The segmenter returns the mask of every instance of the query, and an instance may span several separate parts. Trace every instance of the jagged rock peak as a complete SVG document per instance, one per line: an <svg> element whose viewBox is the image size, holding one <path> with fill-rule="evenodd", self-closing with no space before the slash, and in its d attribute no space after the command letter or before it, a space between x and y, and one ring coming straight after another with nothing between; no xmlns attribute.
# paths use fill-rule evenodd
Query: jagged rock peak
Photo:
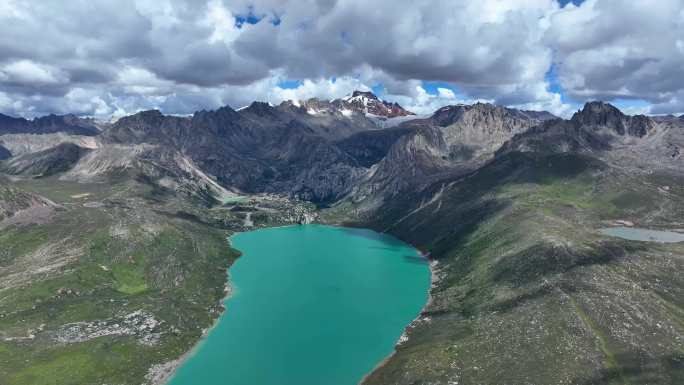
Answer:
<svg viewBox="0 0 684 385"><path fill-rule="evenodd" d="M582 109L574 114L571 120L582 124L595 125L614 127L622 122L627 117L620 110L611 104L599 101L592 101L586 103Z"/></svg>
<svg viewBox="0 0 684 385"><path fill-rule="evenodd" d="M354 90L350 98L357 98L364 97L369 99L378 100L380 99L372 92L368 91L364 91Z"/></svg>
<svg viewBox="0 0 684 385"><path fill-rule="evenodd" d="M192 116L192 120L196 122L203 122L214 119L218 118L225 119L230 119L239 117L238 112L228 105L227 105L214 110L202 110L195 112ZM241 109L245 109L249 107L244 107Z"/></svg>
<svg viewBox="0 0 684 385"><path fill-rule="evenodd" d="M269 115L274 113L274 106L270 103L258 101L254 101L246 108L240 110L240 111L249 112L254 114L258 116L264 116Z"/></svg>
<svg viewBox="0 0 684 385"><path fill-rule="evenodd" d="M619 135L626 135L641 137L646 135L655 128L655 122L650 118L643 115L629 116L624 114L616 107L608 103L600 101L592 101L586 103L582 109L574 114L570 120L579 126L600 127L606 127L612 130Z"/></svg>

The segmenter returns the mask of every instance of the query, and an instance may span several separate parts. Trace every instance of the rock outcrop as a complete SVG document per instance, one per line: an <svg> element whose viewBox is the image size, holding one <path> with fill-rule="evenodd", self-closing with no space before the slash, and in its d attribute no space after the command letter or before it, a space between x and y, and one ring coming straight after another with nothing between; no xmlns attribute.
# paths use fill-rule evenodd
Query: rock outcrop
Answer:
<svg viewBox="0 0 684 385"><path fill-rule="evenodd" d="M653 130L655 125L653 120L643 115L629 116L625 115L618 109L610 104L598 101L586 103L583 109L574 114L571 120L576 126L590 129L599 130L602 128L607 128L611 130L616 134L622 136L626 135L638 137L643 137Z"/></svg>

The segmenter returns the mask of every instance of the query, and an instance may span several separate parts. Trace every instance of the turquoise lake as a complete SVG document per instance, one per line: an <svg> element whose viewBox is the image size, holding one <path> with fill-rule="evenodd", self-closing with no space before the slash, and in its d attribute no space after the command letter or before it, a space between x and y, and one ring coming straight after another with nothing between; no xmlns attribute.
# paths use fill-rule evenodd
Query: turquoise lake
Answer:
<svg viewBox="0 0 684 385"><path fill-rule="evenodd" d="M228 271L233 294L226 301L227 309L217 324L170 381L173 385L355 385L390 353L406 326L417 316L427 300L430 283L430 273L427 263L414 248L389 236L366 230L316 225L301 225L258 230L235 235L230 239L232 246L244 253Z"/></svg>

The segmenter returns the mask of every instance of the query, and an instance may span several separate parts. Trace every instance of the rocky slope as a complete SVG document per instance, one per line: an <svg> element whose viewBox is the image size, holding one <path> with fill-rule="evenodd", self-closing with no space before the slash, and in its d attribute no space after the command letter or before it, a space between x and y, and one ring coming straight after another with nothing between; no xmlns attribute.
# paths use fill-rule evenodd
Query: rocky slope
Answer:
<svg viewBox="0 0 684 385"><path fill-rule="evenodd" d="M403 123L401 127L410 129L408 133L396 141L389 150L386 156L368 173L366 178L352 194L351 199L363 209L372 211L385 200L391 199L406 190L417 190L435 180L449 176L463 175L476 169L493 157L494 153L505 142L515 135L554 117L550 114L533 113L506 108L489 104L478 103L471 106L462 105L442 107L428 118Z"/></svg>
<svg viewBox="0 0 684 385"><path fill-rule="evenodd" d="M121 119L98 134L63 127L87 124L54 117L41 124L2 118L0 174L0 354L0 384L79 383L139 384L158 375L149 368L166 368L193 345L221 311L226 268L238 254L226 250L225 237L232 232L262 226L320 221L371 227L394 234L429 254L436 279L427 309L409 329L395 355L366 379L367 384L596 383L670 384L684 382L684 282L679 271L684 268L683 245L625 241L600 235L594 229L619 223L682 231L684 213L684 118L628 116L606 103L588 103L568 121L542 112L523 111L485 104L448 106L422 118L364 92L347 98L330 101L311 100L274 106L257 102L237 111L227 107L179 118L148 110ZM397 126L377 123L404 118Z"/></svg>
<svg viewBox="0 0 684 385"><path fill-rule="evenodd" d="M38 195L10 186L10 182L4 178L0 178L1 185L0 186L0 229L9 225L11 221L16 223L15 219L30 210L37 208L42 208L47 209L39 211L51 211L58 206L49 200Z"/></svg>
<svg viewBox="0 0 684 385"><path fill-rule="evenodd" d="M408 339L397 347L396 354L364 381L368 384L458 383L463 384L493 383L672 384L684 381L684 326L682 322L684 281L677 272L684 267L684 246L630 241L602 236L595 229L620 222L648 228L681 229L684 200L684 163L664 150L669 145L681 146L682 125L669 119L625 116L609 104L589 103L569 121L553 120L513 137L495 156L476 171L463 176L442 178L420 191L407 192L385 202L361 223L390 232L416 245L432 258L437 279L429 306L408 331Z"/></svg>
<svg viewBox="0 0 684 385"><path fill-rule="evenodd" d="M155 368L166 367L192 348L223 310L222 301L227 292L226 270L239 254L226 245L226 236L246 228L290 224L315 218L313 205L273 196L237 196L214 184L188 158L177 158L177 152L156 147L152 156L142 155L129 162L125 159L119 172L98 174L98 181L74 180L68 176L88 163L90 170L99 166L88 161L95 151L91 151L71 170L37 178L25 175L7 177L0 172L0 340L0 383L11 385L75 384L141 384L160 376ZM37 168L49 155L39 152L20 156L21 161L35 160ZM48 152L51 156L58 148L74 144L63 144ZM128 145L120 153L128 153Z"/></svg>
<svg viewBox="0 0 684 385"><path fill-rule="evenodd" d="M680 150L684 145L684 131L681 119L670 117L627 116L611 105L600 102L592 102L587 104L569 120L555 120L549 121L525 133L516 136L499 150L500 153L511 152L573 152L586 154L598 157L617 167L634 167L644 170L668 168L676 170L681 166Z"/></svg>
<svg viewBox="0 0 684 385"><path fill-rule="evenodd" d="M66 143L61 143L54 147L34 153L30 153L13 158L7 161L5 165L0 165L0 169L6 173L12 175L21 175L37 177L44 177L67 171L71 169L89 150L68 142Z"/></svg>
<svg viewBox="0 0 684 385"><path fill-rule="evenodd" d="M99 143L97 136L72 135L63 133L52 133L50 134L8 134L0 135L0 144L8 150L13 156L17 156L49 149L60 143L72 143L83 148L94 149L98 147Z"/></svg>
<svg viewBox="0 0 684 385"><path fill-rule="evenodd" d="M277 107L258 102L238 111L225 107L215 111L202 111L189 118L163 116L159 111L149 111L123 118L103 133L103 141L120 145L147 144L172 148L191 159L220 184L251 193L269 192L274 193L285 193L293 197L324 203L341 199L367 170L369 152L375 153L373 160L382 157L384 146L378 149L377 142L369 142L366 149L363 141L353 138L379 128L363 114L356 111L332 108L343 101L323 102L308 100L298 107L290 103L284 103ZM388 140L380 139L387 142L397 138L393 132Z"/></svg>
<svg viewBox="0 0 684 385"><path fill-rule="evenodd" d="M250 193L269 192L283 192L295 197L316 201L327 201L339 198L359 173L355 160L339 149L326 137L315 132L315 128L307 124L306 120L291 119L289 115L265 104L254 104L247 109L237 112L227 107L214 111L197 113L191 118L166 117L157 112L144 112L122 119L104 134L103 141L120 145L146 145L161 146L176 151L190 159L220 184Z"/></svg>

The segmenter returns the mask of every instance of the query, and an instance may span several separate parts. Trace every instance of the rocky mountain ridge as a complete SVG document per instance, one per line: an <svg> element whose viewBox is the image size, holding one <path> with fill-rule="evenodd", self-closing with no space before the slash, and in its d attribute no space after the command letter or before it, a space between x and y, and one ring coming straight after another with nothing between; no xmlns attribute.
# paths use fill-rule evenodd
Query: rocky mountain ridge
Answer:
<svg viewBox="0 0 684 385"><path fill-rule="evenodd" d="M684 145L684 119L673 117L628 116L606 103L591 102L568 121L543 112L524 111L486 104L447 106L428 116L388 116L386 121L410 117L396 125L380 125L365 101L356 106L314 100L307 104L283 103L277 106L256 102L240 110L225 107L180 118L149 110L119 119L95 136L74 135L68 132L0 134L0 145L7 149L0 165L0 289L0 348L12 352L0 367L0 380L28 379L37 362L62 383L140 383L150 368L170 364L191 348L222 311L227 266L239 255L233 249L226 253L226 235L256 227L316 221L373 228L397 236L429 255L435 276L430 303L401 339L395 354L366 378L364 384L497 383L503 378L512 383L680 383L684 376L681 351L684 288L682 246L626 241L603 236L594 229L617 224L676 230L684 228L684 165L679 151ZM156 322L143 334L111 326L142 309ZM49 365L69 354L83 354L85 371L56 371ZM113 344L126 347L125 359L111 362ZM54 335L70 337L56 345Z"/></svg>
<svg viewBox="0 0 684 385"><path fill-rule="evenodd" d="M45 134L61 132L77 135L91 136L95 136L99 134L100 130L94 120L81 118L71 114L65 115L56 115L52 114L30 120L0 114L0 135L7 134Z"/></svg>
<svg viewBox="0 0 684 385"><path fill-rule="evenodd" d="M367 206L370 211L381 202L407 189L414 189L437 180L467 174L504 152L530 150L558 150L577 151L581 149L638 148L632 145L660 132L663 136L655 146L665 146L673 159L679 156L679 139L672 129L658 129L679 120L673 119L666 122L643 116L628 117L611 105L599 102L589 102L569 120L560 119L546 112L524 111L483 103L442 107L428 117L416 117L395 127L380 128L367 108L389 108L384 113L387 118L413 116L398 105L380 101L373 93L356 91L348 98L329 101L311 99L296 106L293 102L284 102L277 106L258 102L236 111L227 106L213 111L199 111L189 117L167 116L156 110L144 111L122 118L107 127L95 139L97 143L71 142L95 150L84 158L84 163L69 175L74 178L97 177L128 167L122 159L155 158L159 148L190 160L212 180L225 188L250 193L279 193L327 205L345 198ZM11 149L3 152L5 159L14 153ZM35 121L55 121L56 117Z"/></svg>
<svg viewBox="0 0 684 385"><path fill-rule="evenodd" d="M351 200L361 204L372 211L383 201L399 194L406 190L416 190L436 180L469 173L494 157L495 151L514 136L555 117L548 113L532 113L484 103L478 103L471 105L446 106L439 109L430 117L403 123L402 127L410 127L410 131L395 142L385 158L378 162L351 196Z"/></svg>
<svg viewBox="0 0 684 385"><path fill-rule="evenodd" d="M642 115L630 116L624 114L612 105L601 102L589 102L569 120L550 120L514 137L497 151L498 155L513 152L560 153L581 153L597 157L618 167L659 168L677 169L680 165L680 150L684 145L684 131L681 119L664 117L651 117Z"/></svg>

